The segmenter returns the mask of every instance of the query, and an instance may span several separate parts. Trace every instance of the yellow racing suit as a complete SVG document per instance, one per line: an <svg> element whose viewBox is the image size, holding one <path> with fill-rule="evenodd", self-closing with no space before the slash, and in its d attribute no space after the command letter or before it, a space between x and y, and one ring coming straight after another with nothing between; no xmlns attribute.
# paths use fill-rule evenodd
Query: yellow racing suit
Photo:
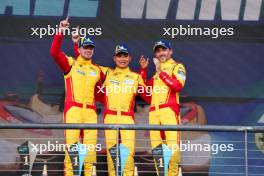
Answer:
<svg viewBox="0 0 264 176"><path fill-rule="evenodd" d="M96 85L98 85L103 75L102 71L97 65L93 64L91 60L86 60L80 56L75 59L71 57L66 56L60 49L63 37L64 36L60 34L55 34L53 42L50 51L56 63L57 63L64 73L65 87L65 96L64 119L64 123L86 123L97 124L97 117L95 105L95 101L94 94ZM79 139L82 132L82 143L88 148L87 153L85 159L84 170L85 176L92 176L92 166L96 161L96 150L97 134L97 130L65 130L65 135L66 143L68 148L65 152L65 159L64 163L65 167L65 175L67 176L78 175L79 169L78 163L79 159L77 159L78 155L70 150L73 146L79 145L77 144L81 142Z"/></svg>
<svg viewBox="0 0 264 176"><path fill-rule="evenodd" d="M140 73L145 80L147 86L152 86L152 91L150 111L149 118L149 124L154 125L180 125L179 102L179 94L183 87L185 83L186 75L186 71L184 66L180 63L176 63L172 58L161 64L161 71L158 75L157 72L150 80L146 81L146 69L141 69ZM150 131L150 137L152 150L156 169L158 176L178 176L180 157L179 142L180 144L180 133L177 131ZM165 166L166 160L167 160L169 166Z"/></svg>
<svg viewBox="0 0 264 176"><path fill-rule="evenodd" d="M116 68L112 70L108 70L104 83L104 93L105 113L104 124L134 124L134 109L135 97L137 93L146 101L148 102L150 101L150 97L147 93L146 87L142 78L138 73L133 72L128 68L120 69L122 68ZM107 153L108 168L108 172L110 176L134 176L134 160L133 158L135 150L135 130L121 130L119 134L114 130L106 130L105 134ZM116 165L117 153L117 149L118 149L119 154L118 158L120 164ZM117 174L115 173L116 167L119 167L119 173ZM117 134L121 138L117 142ZM117 148L117 143L119 147Z"/></svg>

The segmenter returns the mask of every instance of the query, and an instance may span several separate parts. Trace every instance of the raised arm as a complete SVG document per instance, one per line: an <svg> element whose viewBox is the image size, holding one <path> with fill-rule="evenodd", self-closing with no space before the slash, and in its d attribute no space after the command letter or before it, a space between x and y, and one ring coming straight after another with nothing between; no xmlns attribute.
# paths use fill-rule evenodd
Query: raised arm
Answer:
<svg viewBox="0 0 264 176"><path fill-rule="evenodd" d="M63 33L64 29L68 28L69 27L68 16L66 19L60 22L60 29L58 34L55 34L50 50L50 53L51 55L54 59L57 64L62 70L65 73L69 72L69 71L71 68L71 66L66 56L61 50L61 46L63 38Z"/></svg>
<svg viewBox="0 0 264 176"><path fill-rule="evenodd" d="M79 26L77 26L76 29L77 30L72 33L72 39L74 46L73 44L74 54L74 55L76 59L79 55L80 54L78 48L78 43L80 39L79 30Z"/></svg>
<svg viewBox="0 0 264 176"><path fill-rule="evenodd" d="M149 80L147 80L147 70L149 63L149 58L146 58L142 55L139 60L140 67L141 67L139 71L139 73L143 79L143 80L147 87L153 86L153 78L152 78Z"/></svg>

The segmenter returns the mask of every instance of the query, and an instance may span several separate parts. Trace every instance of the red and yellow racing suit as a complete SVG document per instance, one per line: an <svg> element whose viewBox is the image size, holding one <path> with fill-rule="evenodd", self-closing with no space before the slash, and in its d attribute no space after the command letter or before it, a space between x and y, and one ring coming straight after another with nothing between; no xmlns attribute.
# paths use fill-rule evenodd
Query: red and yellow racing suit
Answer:
<svg viewBox="0 0 264 176"><path fill-rule="evenodd" d="M66 56L60 49L63 37L64 36L60 34L56 34L54 38L50 51L56 63L57 63L64 73L65 87L65 96L64 119L65 123L88 123L97 124L97 118L94 95L95 87L99 84L101 79L103 79L104 75L101 70L97 65L93 64L91 60L86 60L80 56L75 59L71 57ZM85 159L84 169L85 176L88 176L92 174L92 166L96 161L96 149L90 149L87 151L87 155ZM83 130L83 144L90 148L96 146L97 138L97 130ZM65 135L67 147L69 143L69 145L78 144L80 137L81 130L65 130ZM75 163L75 159L71 158L68 147L68 151L65 152L65 175L69 176L76 175L76 171L73 167L72 163Z"/></svg>
<svg viewBox="0 0 264 176"><path fill-rule="evenodd" d="M176 125L180 124L180 117L179 98L179 94L183 87L185 83L186 75L185 67L180 63L178 63L172 59L170 59L165 62L161 64L161 71L158 75L157 72L151 79L146 82L147 86L152 86L152 93L149 120L150 125ZM150 137L153 154L153 156L156 150L161 150L164 143L172 152L169 162L169 166L167 174L169 176L178 176L178 167L180 160L180 153L179 149L180 137L180 133L176 131L167 131L163 132L157 131L150 131ZM161 157L158 162L154 157L155 165L157 172L158 176L164 175L163 166L163 158ZM145 80L146 78L146 69L141 69L140 73Z"/></svg>
<svg viewBox="0 0 264 176"><path fill-rule="evenodd" d="M150 102L150 97L147 93L146 87L142 78L138 73L133 72L128 68L120 69L122 68L116 68L112 70L108 70L104 83L104 93L105 113L104 124L134 124L134 109L135 97L137 93L147 102ZM116 175L130 176L134 176L134 160L133 158L135 150L135 130L121 130L119 134L117 134L116 130L106 130L105 135L107 151L108 171L110 176L115 176L116 162L117 136L118 135L120 136L119 145L119 169L119 173L121 170L123 174L118 174ZM122 162L124 163L122 169Z"/></svg>

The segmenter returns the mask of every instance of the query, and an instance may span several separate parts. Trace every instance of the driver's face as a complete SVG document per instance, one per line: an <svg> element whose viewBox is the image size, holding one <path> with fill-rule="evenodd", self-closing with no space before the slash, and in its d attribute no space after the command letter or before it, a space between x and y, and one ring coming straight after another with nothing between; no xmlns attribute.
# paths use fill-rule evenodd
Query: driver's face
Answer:
<svg viewBox="0 0 264 176"><path fill-rule="evenodd" d="M91 59L94 53L94 46L89 45L87 46L83 46L79 48L79 52L81 56L85 59Z"/></svg>
<svg viewBox="0 0 264 176"><path fill-rule="evenodd" d="M114 62L115 62L117 67L122 68L126 68L128 67L131 60L131 56L129 54L125 53L120 53L114 56Z"/></svg>
<svg viewBox="0 0 264 176"><path fill-rule="evenodd" d="M164 62L171 58L172 54L172 50L161 46L159 46L155 49L154 53L156 58L157 58L161 61L159 62Z"/></svg>

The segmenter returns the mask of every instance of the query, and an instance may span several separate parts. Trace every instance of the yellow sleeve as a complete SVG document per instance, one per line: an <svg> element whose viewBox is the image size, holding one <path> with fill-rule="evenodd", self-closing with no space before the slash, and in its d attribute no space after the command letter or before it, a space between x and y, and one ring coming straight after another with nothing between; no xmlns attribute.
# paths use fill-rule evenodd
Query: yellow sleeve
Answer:
<svg viewBox="0 0 264 176"><path fill-rule="evenodd" d="M182 85L183 86L184 86L186 78L186 70L183 64L179 63L181 64L177 64L173 70L173 74Z"/></svg>
<svg viewBox="0 0 264 176"><path fill-rule="evenodd" d="M69 65L72 66L74 63L75 59L71 57L67 56L66 57L68 60ZM72 71L71 70L73 69L70 69L68 73L64 73L64 77L66 78L70 76Z"/></svg>
<svg viewBox="0 0 264 176"><path fill-rule="evenodd" d="M70 66L72 66L74 61L74 58L70 57L71 56L66 56L68 60Z"/></svg>

